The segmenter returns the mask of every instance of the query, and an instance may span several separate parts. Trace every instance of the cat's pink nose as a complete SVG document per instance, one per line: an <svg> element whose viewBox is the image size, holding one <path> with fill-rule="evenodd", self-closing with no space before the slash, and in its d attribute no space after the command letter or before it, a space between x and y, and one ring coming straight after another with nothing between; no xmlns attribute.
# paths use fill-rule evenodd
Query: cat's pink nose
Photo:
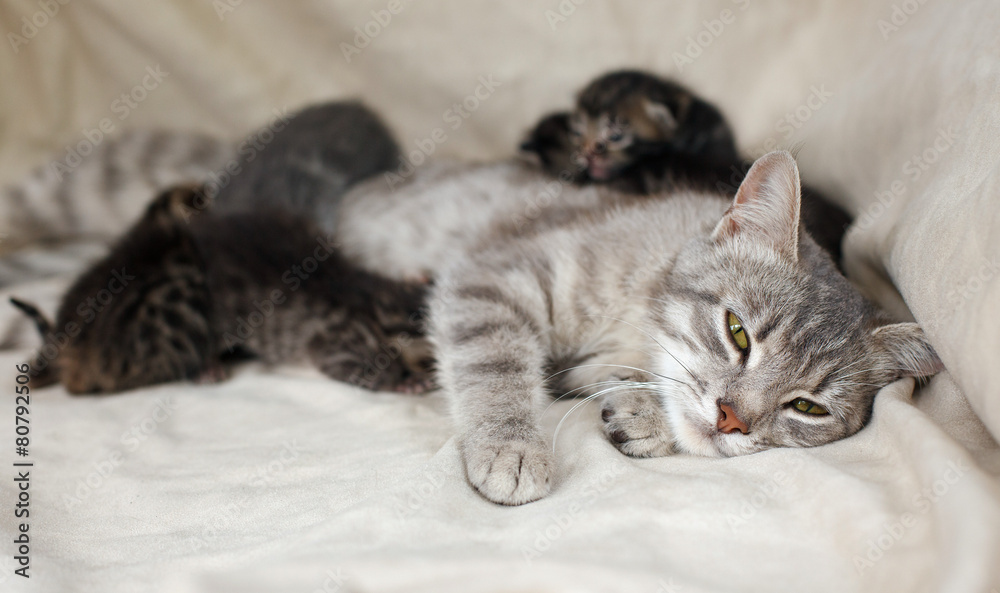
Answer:
<svg viewBox="0 0 1000 593"><path fill-rule="evenodd" d="M733 408L729 404L718 403L720 412L717 423L717 427L719 431L728 434L738 430L745 435L750 431L748 425L738 418Z"/></svg>

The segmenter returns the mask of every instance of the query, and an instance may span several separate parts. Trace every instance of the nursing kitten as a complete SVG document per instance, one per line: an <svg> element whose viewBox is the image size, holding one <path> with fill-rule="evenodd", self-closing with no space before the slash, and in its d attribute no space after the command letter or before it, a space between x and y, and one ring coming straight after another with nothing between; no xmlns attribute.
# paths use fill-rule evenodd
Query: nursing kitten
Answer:
<svg viewBox="0 0 1000 593"><path fill-rule="evenodd" d="M192 235L183 220L185 210L194 208L193 193L177 191L164 194L149 204L146 211L105 257L96 263L75 282L64 296L53 323L44 318L36 309L16 300L11 302L36 320L44 342L32 361L32 384L38 387L60 381L70 393L91 393L119 391L167 381L195 378L207 370L213 356L215 339L209 326L210 302L204 261Z"/></svg>
<svg viewBox="0 0 1000 593"><path fill-rule="evenodd" d="M677 84L640 71L618 71L601 76L590 83L580 92L574 112L548 114L531 130L520 149L536 157L543 169L553 176L578 183L602 183L624 192L647 195L686 189L692 189L733 194L752 164L738 156L733 135L722 114L714 107ZM812 188L803 185L802 219L811 236L840 264L842 238L852 220L850 215Z"/></svg>
<svg viewBox="0 0 1000 593"><path fill-rule="evenodd" d="M903 376L924 377L938 372L943 366L916 323L890 323L838 273L830 259L800 227L800 190L797 166L789 153L775 152L760 159L748 173L735 198L689 192L592 213L523 238L482 244L479 250L447 267L432 292L430 323L438 359L438 381L450 399L469 482L490 501L517 505L543 497L550 489L554 466L551 448L538 423L549 389L603 398L604 432L623 453L636 456L656 456L678 451L711 456L743 455L775 447L811 447L849 436L861 429L869 418L876 391Z"/></svg>
<svg viewBox="0 0 1000 593"><path fill-rule="evenodd" d="M200 189L176 188L163 193L104 259L82 276L66 294L53 325L23 304L15 303L38 320L46 341L34 359L35 385L59 379L70 393L108 393L169 381L218 375L225 356L242 350L271 363L306 360L333 378L373 389L424 389L425 345L419 334L425 287L404 285L361 271L343 259L329 239L311 224L284 211L267 209L236 213L213 213Z"/></svg>
<svg viewBox="0 0 1000 593"><path fill-rule="evenodd" d="M678 84L644 72L624 70L608 73L592 81L578 94L575 108L568 118L568 132L571 140L573 164L582 169L581 177L599 183L623 178L639 188L651 172L655 178L664 180L667 174L680 172L676 169L656 167L663 159L682 158L712 166L726 167L739 160L732 132L720 111ZM548 124L550 134L560 130ZM551 116L542 121L553 122ZM535 132L546 134L545 128Z"/></svg>

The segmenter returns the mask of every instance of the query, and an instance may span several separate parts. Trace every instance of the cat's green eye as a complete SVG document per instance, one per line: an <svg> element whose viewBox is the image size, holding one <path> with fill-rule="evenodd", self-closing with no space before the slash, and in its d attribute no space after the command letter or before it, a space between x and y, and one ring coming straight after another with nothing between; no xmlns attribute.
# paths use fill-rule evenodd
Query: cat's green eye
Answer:
<svg viewBox="0 0 1000 593"><path fill-rule="evenodd" d="M747 335L739 319L732 312L728 312L728 321L729 330L736 344L740 350L745 351L749 348L749 343Z"/></svg>
<svg viewBox="0 0 1000 593"><path fill-rule="evenodd" d="M813 415L824 415L829 414L827 410L821 406L804 398L800 398L792 401L792 407L801 412Z"/></svg>

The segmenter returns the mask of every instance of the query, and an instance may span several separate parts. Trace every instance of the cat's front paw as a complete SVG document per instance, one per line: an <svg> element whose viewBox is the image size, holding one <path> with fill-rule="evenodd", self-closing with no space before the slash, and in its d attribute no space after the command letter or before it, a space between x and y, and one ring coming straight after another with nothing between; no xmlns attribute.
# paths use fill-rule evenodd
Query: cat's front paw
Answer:
<svg viewBox="0 0 1000 593"><path fill-rule="evenodd" d="M668 455L673 452L673 438L664 412L653 393L645 390L629 389L606 395L601 414L604 425L604 432L615 446L622 452L632 457L656 457Z"/></svg>
<svg viewBox="0 0 1000 593"><path fill-rule="evenodd" d="M541 498L549 492L554 464L551 452L542 439L534 440L497 440L466 445L464 455L469 482L485 497L493 502L506 505L521 505Z"/></svg>

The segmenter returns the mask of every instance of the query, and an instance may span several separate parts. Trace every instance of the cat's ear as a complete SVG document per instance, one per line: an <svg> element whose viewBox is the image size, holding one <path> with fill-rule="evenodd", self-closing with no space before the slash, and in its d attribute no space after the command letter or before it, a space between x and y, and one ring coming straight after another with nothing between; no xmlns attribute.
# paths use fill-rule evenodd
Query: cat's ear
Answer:
<svg viewBox="0 0 1000 593"><path fill-rule="evenodd" d="M924 377L936 374L945 369L942 362L928 341L925 334L917 323L898 323L879 327L872 332L872 336L875 340L890 356L894 366L894 370L898 371L898 377Z"/></svg>
<svg viewBox="0 0 1000 593"><path fill-rule="evenodd" d="M669 134L673 132L678 126L678 121L667 105L644 98L642 102L643 111L664 133Z"/></svg>
<svg viewBox="0 0 1000 593"><path fill-rule="evenodd" d="M794 262L798 257L798 237L801 193L798 168L791 154L786 151L774 151L763 156L753 164L739 188L733 203L713 232L713 240L722 241L742 236L751 241L763 241Z"/></svg>

